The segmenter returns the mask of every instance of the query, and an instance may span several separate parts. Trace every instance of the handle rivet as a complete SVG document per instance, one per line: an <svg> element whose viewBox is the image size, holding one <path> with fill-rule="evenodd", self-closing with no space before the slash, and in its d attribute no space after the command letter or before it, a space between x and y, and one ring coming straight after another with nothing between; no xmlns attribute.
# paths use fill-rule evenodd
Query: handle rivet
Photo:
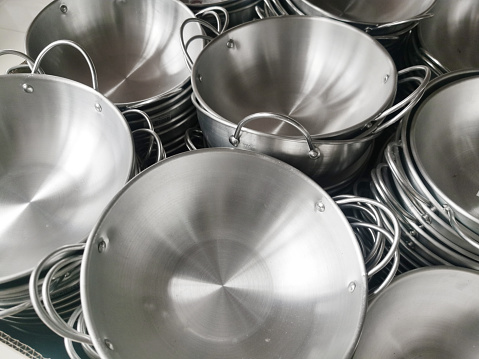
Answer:
<svg viewBox="0 0 479 359"><path fill-rule="evenodd" d="M383 82L384 81L385 84L388 80L390 76L391 75L387 74L384 76Z"/></svg>
<svg viewBox="0 0 479 359"><path fill-rule="evenodd" d="M32 93L34 92L34 88L31 85L25 84L22 85L23 90L27 93Z"/></svg>
<svg viewBox="0 0 479 359"><path fill-rule="evenodd" d="M101 253L106 249L107 245L105 241L103 239L98 245L98 252Z"/></svg>
<svg viewBox="0 0 479 359"><path fill-rule="evenodd" d="M95 104L95 108L98 112L102 112L102 108L100 104L98 103Z"/></svg>
<svg viewBox="0 0 479 359"><path fill-rule="evenodd" d="M106 339L104 341L105 346L110 350L114 350L114 347L110 340Z"/></svg>
<svg viewBox="0 0 479 359"><path fill-rule="evenodd" d="M65 5L63 3L60 7L60 11L64 14L66 14L68 11L68 7Z"/></svg>
<svg viewBox="0 0 479 359"><path fill-rule="evenodd" d="M315 210L319 212L323 212L325 211L325 207L324 203L320 202L317 202L315 205Z"/></svg>
<svg viewBox="0 0 479 359"><path fill-rule="evenodd" d="M196 79L197 77L198 82L202 82L202 78L201 74L197 74Z"/></svg>
<svg viewBox="0 0 479 359"><path fill-rule="evenodd" d="M234 48L235 45L234 40L231 39L227 41L226 46L229 48Z"/></svg>
<svg viewBox="0 0 479 359"><path fill-rule="evenodd" d="M354 292L356 288L356 284L355 282L351 282L348 286L348 290L350 293Z"/></svg>

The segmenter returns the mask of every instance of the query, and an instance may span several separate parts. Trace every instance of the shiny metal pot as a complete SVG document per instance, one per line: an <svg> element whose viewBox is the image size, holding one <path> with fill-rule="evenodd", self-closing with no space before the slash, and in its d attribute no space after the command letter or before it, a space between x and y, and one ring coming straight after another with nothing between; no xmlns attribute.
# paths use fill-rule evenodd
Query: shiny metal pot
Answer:
<svg viewBox="0 0 479 359"><path fill-rule="evenodd" d="M440 203L448 205L455 213L458 220L479 234L479 182L474 170L479 167L479 122L476 117L479 110L478 102L470 95L479 92L479 77L473 77L456 81L448 86L444 86L425 99L412 117L409 134L410 149L414 162L426 185Z"/></svg>
<svg viewBox="0 0 479 359"><path fill-rule="evenodd" d="M386 359L400 358L409 359L441 359L458 358L471 359L479 357L479 347L476 342L479 335L479 308L476 303L479 292L479 275L477 271L448 267L438 267L412 271L400 276L373 301L369 306L362 334L354 358L359 359L381 358Z"/></svg>
<svg viewBox="0 0 479 359"><path fill-rule="evenodd" d="M97 69L101 92L118 106L140 106L156 101L178 91L188 82L190 73L184 61L181 46L178 40L179 28L183 21L194 16L191 10L179 1L169 0L106 1L86 0L55 0L43 9L33 21L27 31L26 42L27 53L34 58L47 44L60 39L68 39L80 44L91 57ZM89 74L88 69L77 61L77 53L64 49L56 49L41 64L46 73L65 77L87 83ZM199 35L203 32L198 24L189 25L185 31L191 36ZM195 57L201 50L203 46L199 41L190 47L191 56Z"/></svg>
<svg viewBox="0 0 479 359"><path fill-rule="evenodd" d="M248 122L242 122L240 126L220 118L214 117L201 107L193 94L192 98L193 104L197 107L198 121L209 146L214 147L234 147L251 150L272 156L290 164L297 168L323 186L332 187L347 179L353 173L360 171L368 161L371 148L377 135L371 135L363 139L349 140L320 140L312 139L297 122L290 118L276 114L265 113L259 116L247 117ZM257 131L246 130L243 126L254 121L262 121L275 119L280 126L283 120L289 121L289 125L299 133L304 132L305 138L294 138L283 136L271 135Z"/></svg>
<svg viewBox="0 0 479 359"><path fill-rule="evenodd" d="M31 74L12 74L0 76L0 278L0 283L5 283L28 275L41 258L63 244L78 243L86 238L102 210L115 194L130 178L135 172L134 150L131 134L124 117L110 101L94 89L70 80L47 75ZM35 73L43 56L46 52L42 52L34 66ZM91 75L96 89L96 77L94 71Z"/></svg>
<svg viewBox="0 0 479 359"><path fill-rule="evenodd" d="M260 112L271 112L293 117L316 139L350 139L363 135L367 128L371 132L381 124L387 114L398 110L417 100L428 80L427 69L421 68L426 74L420 86L408 97L408 101L389 107L395 98L398 74L393 61L385 49L365 33L349 25L325 18L300 16L285 16L268 18L240 25L220 34L206 46L194 63L192 71L192 87L199 104L215 118L222 118L236 125L244 117ZM276 121L264 119L248 125L249 129L280 136L298 136L296 129ZM412 69L405 69L406 73Z"/></svg>
<svg viewBox="0 0 479 359"><path fill-rule="evenodd" d="M350 358L358 339L366 307L367 286L365 269L360 249L351 227L339 208L327 193L303 174L281 161L249 151L225 149L205 149L180 154L151 167L129 182L104 212L88 239L81 270L81 296L87 327L96 350L102 358L151 358L160 355L166 358L279 358L304 359L313 357Z"/></svg>
<svg viewBox="0 0 479 359"><path fill-rule="evenodd" d="M324 16L352 24L374 34L386 34L395 33L404 28L425 18L431 17L430 11L436 0L360 0L353 1L349 0L291 0L291 2L307 15Z"/></svg>

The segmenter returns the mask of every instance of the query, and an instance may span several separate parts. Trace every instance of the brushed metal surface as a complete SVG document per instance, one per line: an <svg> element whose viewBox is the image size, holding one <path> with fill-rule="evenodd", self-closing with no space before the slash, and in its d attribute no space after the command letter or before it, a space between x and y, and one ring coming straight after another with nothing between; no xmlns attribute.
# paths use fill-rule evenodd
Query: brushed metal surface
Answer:
<svg viewBox="0 0 479 359"><path fill-rule="evenodd" d="M89 238L81 272L81 291L87 325L97 349L104 358L162 357L167 358L349 358L356 344L365 311L367 287L364 263L352 230L343 214L325 191L297 170L275 159L247 151L224 149L205 149L180 154L151 167L131 181L107 209ZM322 201L325 211L318 210L317 201Z"/></svg>
<svg viewBox="0 0 479 359"><path fill-rule="evenodd" d="M181 1L167 0L143 0L139 1L54 0L32 22L27 32L26 41L26 52L35 57L48 44L59 39L70 39L79 44L92 58L98 74L100 92L117 105L130 105L157 98L166 93L177 88L188 81L190 73L185 63L179 39L179 29L183 21L195 15ZM46 73L69 78L88 84L89 73L76 52L66 48L59 48L51 52L41 64ZM188 38L202 33L198 24L189 24L185 32ZM196 41L189 48L189 54L195 58L202 48L202 42Z"/></svg>
<svg viewBox="0 0 479 359"><path fill-rule="evenodd" d="M299 16L287 16L267 18L237 26L214 39L199 55L192 70L192 86L200 104L209 112L236 124L246 116L259 112L272 112L290 116L302 124L313 137L330 138L334 136L351 134L362 127L391 104L396 93L397 75L395 65L388 53L374 39L352 26L326 18ZM250 124L248 128L275 135L298 136L294 128L286 124L266 119ZM232 48L226 45L230 39L233 43Z"/></svg>
<svg viewBox="0 0 479 359"><path fill-rule="evenodd" d="M397 277L390 286L373 301L369 306L361 337L353 359L367 358L440 359L458 358L471 359L479 357L479 347L477 343L479 332L479 309L477 302L479 291L479 275L477 271L448 267L431 268L415 270Z"/></svg>
<svg viewBox="0 0 479 359"><path fill-rule="evenodd" d="M28 274L42 258L61 245L75 243L85 239L104 207L129 178L133 163L133 144L127 124L120 112L104 97L86 86L66 80L44 75L20 75L0 75L0 284ZM28 94L21 87L27 83L34 91ZM98 103L102 107L101 113L94 107Z"/></svg>

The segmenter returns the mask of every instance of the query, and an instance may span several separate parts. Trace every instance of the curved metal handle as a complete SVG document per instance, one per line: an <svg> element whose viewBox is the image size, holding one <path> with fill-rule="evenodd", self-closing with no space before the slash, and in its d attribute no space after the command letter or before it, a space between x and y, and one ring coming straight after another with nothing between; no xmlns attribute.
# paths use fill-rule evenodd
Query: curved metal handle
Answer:
<svg viewBox="0 0 479 359"><path fill-rule="evenodd" d="M77 322L77 328L76 328L78 332L86 334L86 330L84 322L83 312L81 306L78 306L71 315L67 323L67 325L73 328ZM73 345L73 340L66 338L64 338L64 343L65 349L70 358L71 359L83 359L83 357L79 356L75 349ZM89 358L96 359L101 359L97 352L95 351L94 347L86 344L82 344L83 349Z"/></svg>
<svg viewBox="0 0 479 359"><path fill-rule="evenodd" d="M33 67L32 72L33 73L37 72L40 66L41 61L48 51L55 47L62 45L67 45L75 48L82 54L86 61L89 67L91 73L92 83L92 88L98 92L98 82L97 73L94 65L92 60L89 55L85 51L85 50L76 43L72 41L68 40L58 40L51 43L44 48L37 57Z"/></svg>
<svg viewBox="0 0 479 359"><path fill-rule="evenodd" d="M373 223L355 223L354 226L368 228L380 233L386 237L391 244L387 253L374 267L369 269L367 274L369 278L376 274L384 268L394 258L393 268L390 273L383 282L371 295L376 295L387 286L394 276L397 269L395 271L394 268L399 265L399 260L398 251L401 234L399 222L393 212L386 206L378 201L363 197L359 197L351 195L341 195L332 198L340 207L349 204L364 204L376 208L380 213L388 218L388 224L392 227L392 231L388 231L382 227L379 218L375 218Z"/></svg>
<svg viewBox="0 0 479 359"><path fill-rule="evenodd" d="M0 320L4 319L17 314L31 307L32 306L31 301L27 300L27 301L9 308L7 309L0 309Z"/></svg>
<svg viewBox="0 0 479 359"><path fill-rule="evenodd" d="M393 153L393 147L401 148L403 143L397 142L392 142L387 145L384 154L387 163L394 177L397 181L401 187L410 197L431 207L432 205L428 199L423 195L416 190L410 183L405 174L399 168L396 162L397 159Z"/></svg>
<svg viewBox="0 0 479 359"><path fill-rule="evenodd" d="M298 8L295 5L291 0L285 0L285 2L289 7L294 14L295 15L307 15L303 12Z"/></svg>
<svg viewBox="0 0 479 359"><path fill-rule="evenodd" d="M443 207L448 217L449 222L451 226L457 234L469 244L474 247L474 248L479 249L479 243L467 235L460 227L456 220L454 211L453 210L449 205L445 204L444 203Z"/></svg>
<svg viewBox="0 0 479 359"><path fill-rule="evenodd" d="M318 148L314 146L313 141L308 131L298 122L292 118L285 115L267 112L258 112L245 117L239 122L233 135L229 137L229 142L236 148L240 143L240 133L243 126L250 121L259 119L264 118L269 118L282 121L287 123L295 127L302 133L306 140L307 144L309 148L308 156L312 159L316 159L320 157L320 152Z"/></svg>
<svg viewBox="0 0 479 359"><path fill-rule="evenodd" d="M204 144L204 138L203 133L200 129L194 128L189 128L185 133L185 144L189 151L193 151L198 149L194 143L192 138L198 138L202 139Z"/></svg>
<svg viewBox="0 0 479 359"><path fill-rule="evenodd" d="M215 19L217 23L217 30L220 34L224 32L228 28L230 19L228 11L224 8L219 6L211 6L196 12L195 17L203 17L208 15L212 15ZM220 17L216 11L218 11L223 14L225 20L222 27L221 25L222 23Z"/></svg>
<svg viewBox="0 0 479 359"><path fill-rule="evenodd" d="M142 128L132 131L132 135L135 135L136 133L143 132L150 134L154 139L157 145L158 151L156 162L160 162L162 160L166 158L166 153L163 146L161 141L157 133L153 130L144 128Z"/></svg>
<svg viewBox="0 0 479 359"><path fill-rule="evenodd" d="M134 108L133 108L122 111L122 114L125 118L125 115L131 114L135 114L140 115L144 119L146 123L148 128L153 131L154 131L154 127L152 122L150 118L147 113L141 110ZM146 159L150 157L153 148L154 138L154 136L150 142L147 153L145 157Z"/></svg>
<svg viewBox="0 0 479 359"><path fill-rule="evenodd" d="M435 15L432 13L424 13L426 14L419 15L408 19L400 20L392 22L379 25L369 26L364 29L365 33L370 33L373 31L384 29L395 26L405 24L416 22L418 22L424 19L430 18L431 17Z"/></svg>
<svg viewBox="0 0 479 359"><path fill-rule="evenodd" d="M25 60L30 68L31 71L34 72L33 70L35 61L29 56L28 55L16 50L10 49L3 49L5 50L0 50L0 56L5 55L15 55L20 57Z"/></svg>
<svg viewBox="0 0 479 359"><path fill-rule="evenodd" d="M185 20L182 24L180 28L180 39L182 51L188 68L191 71L194 63L190 56L188 52L188 48L193 41L200 39L210 41L213 39L212 37L204 34L194 36L185 43L184 34L185 28L187 24L192 23L198 23L202 26L211 31L215 36L219 36L220 34L224 32L229 24L229 15L228 11L224 8L217 6L213 6L204 9L195 14L196 18L190 18ZM202 19L198 18L198 16L205 16L207 15L213 15L217 22L217 28L216 28L208 22ZM219 15L214 11L220 11L225 16L225 21L222 27L221 22Z"/></svg>
<svg viewBox="0 0 479 359"><path fill-rule="evenodd" d="M424 72L424 76L421 79L420 83L416 89L404 99L386 110L376 117L373 121L377 126L372 133L379 133L397 122L409 111L414 107L421 98L431 77L431 71L429 67L421 65L416 65L399 71L397 76L402 76L414 71L419 71ZM400 112L390 119L383 123L384 119L388 116L400 110ZM407 78L401 81L406 82L411 79ZM420 77L414 76L414 80L416 80Z"/></svg>
<svg viewBox="0 0 479 359"><path fill-rule="evenodd" d="M44 271L46 264L51 262L59 257L84 250L86 244L82 244L70 245L61 247L48 255L40 261L31 274L29 282L29 292L31 301L35 311L44 324L48 326L51 330L60 336L69 338L74 341L91 345L92 345L91 337L83 333L79 333L75 331L64 322L58 322L54 320L43 306L38 291L40 273Z"/></svg>

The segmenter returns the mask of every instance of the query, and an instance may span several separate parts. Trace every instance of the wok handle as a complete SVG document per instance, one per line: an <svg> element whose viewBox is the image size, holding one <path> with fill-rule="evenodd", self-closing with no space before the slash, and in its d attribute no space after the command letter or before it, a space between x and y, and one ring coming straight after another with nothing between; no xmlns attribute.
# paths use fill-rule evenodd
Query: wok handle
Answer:
<svg viewBox="0 0 479 359"><path fill-rule="evenodd" d="M156 162L160 162L166 158L166 153L163 146L161 141L157 133L153 130L144 128L140 128L133 131L132 130L132 135L134 135L138 133L143 132L151 135L157 145L158 151Z"/></svg>
<svg viewBox="0 0 479 359"><path fill-rule="evenodd" d="M386 147L384 154L387 164L398 183L408 196L414 200L416 200L428 206L428 207L432 207L431 203L425 196L420 193L413 187L405 174L397 162L401 161L397 157L393 152L394 147L401 148L403 145L399 142L390 142ZM399 156L399 153L396 154Z"/></svg>
<svg viewBox="0 0 479 359"><path fill-rule="evenodd" d="M85 50L76 43L70 40L58 40L51 43L44 48L38 55L33 67L32 72L33 73L37 72L40 66L40 64L44 56L53 48L62 45L67 45L75 48L82 54L86 61L89 67L91 74L92 84L92 88L98 92L98 82L97 73L94 65L92 60Z"/></svg>
<svg viewBox="0 0 479 359"><path fill-rule="evenodd" d="M451 226L458 235L469 244L474 247L474 248L479 249L479 243L467 235L460 227L455 217L455 214L453 210L449 205L445 204L443 208L446 213L448 217L449 222Z"/></svg>
<svg viewBox="0 0 479 359"><path fill-rule="evenodd" d="M242 129L244 125L253 120L264 118L269 118L285 122L293 126L299 130L305 138L309 149L308 156L312 159L316 159L320 157L320 152L318 148L314 145L311 136L307 130L299 122L288 116L280 114L267 112L259 112L247 116L239 122L233 135L229 137L229 142L236 148L240 143L240 134Z"/></svg>
<svg viewBox="0 0 479 359"><path fill-rule="evenodd" d="M58 261L58 257L62 258L66 255L71 255L84 250L85 244L81 244L69 245L61 247L51 253L41 260L32 272L29 281L29 292L31 302L36 313L43 323L59 336L69 338L74 341L87 344L92 345L91 337L83 333L79 333L69 326L62 320L56 320L55 317L51 316L42 304L42 300L38 292L39 280L40 275L45 268L45 266L55 260L56 264L51 268L47 274L47 277L50 272L56 272L60 267L65 265L68 261L62 259ZM42 288L42 296L44 301L46 298L43 294L48 295L48 287L44 291L46 279ZM64 258L67 260L70 258Z"/></svg>
<svg viewBox="0 0 479 359"><path fill-rule="evenodd" d="M202 10L195 14L196 17L187 19L183 22L180 28L180 40L182 49L186 64L191 71L194 63L190 56L188 52L188 48L191 43L196 40L200 39L210 41L214 38L205 34L193 36L185 43L185 35L184 33L186 25L190 23L198 23L205 28L211 31L216 36L218 36L225 31L229 24L229 14L227 10L219 6L212 6ZM208 22L198 17L208 16L206 15L213 15L218 23L216 28ZM221 20L216 10L224 14L225 20L222 27L221 24Z"/></svg>
<svg viewBox="0 0 479 359"><path fill-rule="evenodd" d="M371 32L378 31L376 30L386 29L390 27L409 23L418 22L424 19L430 18L435 15L432 13L424 13L424 14L413 17L408 19L400 20L392 22L379 25L369 26L364 29L365 32L371 34Z"/></svg>
<svg viewBox="0 0 479 359"><path fill-rule="evenodd" d="M384 204L372 199L350 195L340 195L333 198L340 208L344 209L355 205L357 209L362 206L366 209L371 210L374 215L365 216L365 221L352 223L352 227L362 227L372 230L386 238L390 244L388 252L383 256L379 262L367 271L368 278L370 278L386 267L386 265L394 259L392 267L389 273L381 285L369 294L376 295L386 288L393 279L399 265L399 243L401 236L401 231L398 219L392 211Z"/></svg>
<svg viewBox="0 0 479 359"><path fill-rule="evenodd" d="M0 320L4 319L17 314L31 307L31 302L28 300L24 302L14 306L7 309L1 309L0 312Z"/></svg>
<svg viewBox="0 0 479 359"><path fill-rule="evenodd" d="M74 311L71 315L67 323L72 329L77 322L77 330L81 333L86 334L86 325L85 327L83 312L80 304ZM67 353L71 359L82 359L82 357L78 355L73 345L73 341L68 338L64 338L64 343L65 349ZM85 352L89 358L96 359L101 359L97 352L95 350L93 346L82 343L82 347Z"/></svg>
<svg viewBox="0 0 479 359"><path fill-rule="evenodd" d="M202 131L200 129L196 128L189 128L185 133L185 144L189 151L193 151L198 149L198 148L193 141L193 137L194 138L200 139L203 143L203 148L206 148L207 146L205 142L204 136Z"/></svg>
<svg viewBox="0 0 479 359"><path fill-rule="evenodd" d="M33 72L34 72L33 69L35 61L29 56L26 54L22 53L22 52L10 49L3 49L5 50L0 50L0 56L5 55L15 55L20 57L25 60L32 71Z"/></svg>
<svg viewBox="0 0 479 359"><path fill-rule="evenodd" d="M418 77L416 76L407 78L399 81L399 83L415 81L419 82L418 87L404 99L383 112L367 125L371 125L374 123L377 127L372 133L379 133L397 122L408 112L414 107L421 98L431 77L431 71L429 67L421 65L417 65L409 67L398 72L398 77L405 75L414 71L419 71L424 73L423 77ZM399 111L392 119L388 119L384 124L383 122L386 117L396 112Z"/></svg>

